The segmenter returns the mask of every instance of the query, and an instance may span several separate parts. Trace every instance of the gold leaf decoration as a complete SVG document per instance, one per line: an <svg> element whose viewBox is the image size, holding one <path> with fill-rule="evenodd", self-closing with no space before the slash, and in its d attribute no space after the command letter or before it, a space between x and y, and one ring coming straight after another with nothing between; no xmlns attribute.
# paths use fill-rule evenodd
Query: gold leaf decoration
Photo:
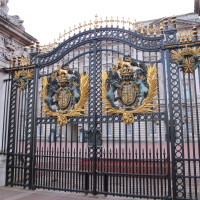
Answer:
<svg viewBox="0 0 200 200"><path fill-rule="evenodd" d="M23 70L25 69L21 70L17 72L15 72L14 79L16 82L20 90L24 90L26 89L29 82L29 81L33 79L33 70Z"/></svg>
<svg viewBox="0 0 200 200"><path fill-rule="evenodd" d="M199 64L200 60L200 46L197 50L194 46L194 48L188 48L186 45L186 48L177 51L173 50L171 52L171 56L174 62L174 63L178 64L181 69L182 69L184 73L194 73L195 71L195 70Z"/></svg>
<svg viewBox="0 0 200 200"><path fill-rule="evenodd" d="M141 113L148 113L157 111L158 105L154 103L153 102L159 99L157 98L158 92L158 86L157 69L155 63L154 66L148 65L147 68L147 77L149 86L149 90L148 95L144 101L142 105L141 105L137 108L133 110L118 109L113 107L107 97L108 85L106 81L108 77L108 75L106 71L102 73L102 95L103 103L105 104L104 107L105 112L109 114L121 114L122 116L122 120L127 124L132 124L134 121L134 114Z"/></svg>

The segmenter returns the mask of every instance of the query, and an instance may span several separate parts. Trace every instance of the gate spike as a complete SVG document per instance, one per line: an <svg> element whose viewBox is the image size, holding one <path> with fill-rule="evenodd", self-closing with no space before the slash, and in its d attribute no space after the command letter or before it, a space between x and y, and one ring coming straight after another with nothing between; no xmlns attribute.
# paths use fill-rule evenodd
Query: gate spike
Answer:
<svg viewBox="0 0 200 200"><path fill-rule="evenodd" d="M156 150L156 154L160 154L158 152L158 147Z"/></svg>
<svg viewBox="0 0 200 200"><path fill-rule="evenodd" d="M49 43L48 48L49 53L51 51L51 47L52 47L51 43Z"/></svg>
<svg viewBox="0 0 200 200"><path fill-rule="evenodd" d="M116 158L118 158L118 151L116 147L115 154Z"/></svg>
<svg viewBox="0 0 200 200"><path fill-rule="evenodd" d="M100 27L102 27L102 26L103 21L101 17L100 19Z"/></svg>
<svg viewBox="0 0 200 200"><path fill-rule="evenodd" d="M85 20L84 22L84 26L83 24L84 30L85 32L86 30L87 24Z"/></svg>
<svg viewBox="0 0 200 200"><path fill-rule="evenodd" d="M153 35L156 36L157 34L157 28L155 23L153 26Z"/></svg>
<svg viewBox="0 0 200 200"><path fill-rule="evenodd" d="M146 29L147 31L147 36L150 36L150 29L149 24Z"/></svg>
<svg viewBox="0 0 200 200"><path fill-rule="evenodd" d="M78 26L79 32L81 32L81 31L82 26L80 22L79 24L79 28Z"/></svg>
<svg viewBox="0 0 200 200"><path fill-rule="evenodd" d="M188 38L186 32L184 32L184 42L187 42L188 40Z"/></svg>
<svg viewBox="0 0 200 200"><path fill-rule="evenodd" d="M98 15L96 13L94 23L94 28L98 28Z"/></svg>
<svg viewBox="0 0 200 200"><path fill-rule="evenodd" d="M70 38L71 31L71 27L69 27L69 32L68 30L69 38Z"/></svg>
<svg viewBox="0 0 200 200"><path fill-rule="evenodd" d="M165 159L166 152L164 147L163 154Z"/></svg>
<svg viewBox="0 0 200 200"><path fill-rule="evenodd" d="M174 28L176 28L176 24L177 20L176 21L176 16L173 15L171 19L172 24Z"/></svg>
<svg viewBox="0 0 200 200"><path fill-rule="evenodd" d="M74 28L72 30L73 33L71 34L75 35L75 30L76 28L74 24Z"/></svg>
<svg viewBox="0 0 200 200"><path fill-rule="evenodd" d="M198 40L198 33L197 26L193 26L192 31L193 37L195 41Z"/></svg>
<svg viewBox="0 0 200 200"><path fill-rule="evenodd" d="M163 25L164 24L160 23L160 34L163 35L164 34L164 30Z"/></svg>
<svg viewBox="0 0 200 200"><path fill-rule="evenodd" d="M125 28L124 25L125 24L124 17L122 17L122 22L121 20L123 27L121 28Z"/></svg>
<svg viewBox="0 0 200 200"><path fill-rule="evenodd" d="M64 36L63 34L64 40L66 40L66 34L67 36L66 30L65 28L64 32Z"/></svg>
<svg viewBox="0 0 200 200"><path fill-rule="evenodd" d="M107 28L108 26L108 17L106 15L106 21L105 19L106 25Z"/></svg>
<svg viewBox="0 0 200 200"><path fill-rule="evenodd" d="M62 38L62 34L60 32L59 35L59 44Z"/></svg>
<svg viewBox="0 0 200 200"><path fill-rule="evenodd" d="M90 31L92 26L92 21L90 19L89 26Z"/></svg>
<svg viewBox="0 0 200 200"><path fill-rule="evenodd" d="M193 40L192 32L190 32L188 38L190 42Z"/></svg>
<svg viewBox="0 0 200 200"><path fill-rule="evenodd" d="M117 28L118 26L119 20L117 15L117 21L116 19L117 24Z"/></svg>

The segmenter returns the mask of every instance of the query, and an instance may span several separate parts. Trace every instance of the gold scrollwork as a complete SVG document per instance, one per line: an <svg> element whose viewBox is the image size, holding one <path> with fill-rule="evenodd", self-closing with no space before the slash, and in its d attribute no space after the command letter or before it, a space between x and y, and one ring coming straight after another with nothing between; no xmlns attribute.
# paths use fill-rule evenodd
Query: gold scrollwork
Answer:
<svg viewBox="0 0 200 200"><path fill-rule="evenodd" d="M27 88L29 81L33 79L33 70L23 70L25 69L15 72L14 79L13 79L16 83L20 90L25 90Z"/></svg>
<svg viewBox="0 0 200 200"><path fill-rule="evenodd" d="M182 69L182 70L185 74L188 73L194 73L196 68L199 66L200 62L200 46L197 50L194 46L194 48L189 48L186 46L187 47L183 49L178 51L172 50L171 52L171 56L173 60L174 63L178 64L178 67Z"/></svg>
<svg viewBox="0 0 200 200"><path fill-rule="evenodd" d="M157 84L158 86L157 69L155 63L154 66L148 65L147 68L147 78L149 86L149 88L148 95L140 106L135 109L128 110L121 108L123 109L120 109L113 107L111 103L107 97L108 89L108 84L106 80L108 79L108 75L106 71L102 73L102 98L105 105L104 106L104 110L109 114L122 114L122 119L126 124L130 124L134 123L134 114L143 113L155 112L157 109L158 105L152 102L159 99L157 97L158 93L158 89Z"/></svg>

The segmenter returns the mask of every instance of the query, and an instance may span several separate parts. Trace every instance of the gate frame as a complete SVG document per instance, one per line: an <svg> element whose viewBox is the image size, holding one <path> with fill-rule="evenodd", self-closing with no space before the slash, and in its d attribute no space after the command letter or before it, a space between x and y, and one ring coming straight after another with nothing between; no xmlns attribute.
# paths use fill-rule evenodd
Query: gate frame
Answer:
<svg viewBox="0 0 200 200"><path fill-rule="evenodd" d="M168 141L171 137L171 144L172 168L174 169L172 172L173 181L173 199L176 200L186 198L185 181L184 150L183 143L183 133L182 112L180 95L178 95L178 104L175 95L180 93L173 93L173 87L171 84L172 80L177 82L176 88L177 86L180 90L180 82L178 76L178 69L176 65L172 64L172 61L170 57L170 50L180 48L177 44L177 31L174 26L174 30L168 30L168 26L165 27L164 35L155 38L142 36L128 30L116 28L98 28L80 33L65 41L59 46L51 52L45 55L39 55L39 49L37 45L35 54L33 51L30 55L31 57L31 65L35 65L34 69L34 79L30 83L28 90L28 108L26 130L26 150L24 175L25 179L23 187L29 187L29 189L35 189L34 184L34 176L35 156L33 156L35 151L35 135L37 127L37 102L33 99L37 99L39 72L40 69L47 65L48 66L56 62L69 52L87 42L86 40L81 43L74 44L74 47L70 47L68 51L64 50L64 46L74 40L85 34L90 34L94 37L87 40L92 42L93 48L91 61L94 66L97 66L97 54L99 51L97 47L99 41L112 40L108 36L101 39L97 38L97 32L101 30L104 31L108 31L115 30L129 33L147 40L159 39L162 41L158 51L160 51L162 57L160 62L165 66L164 59L166 58L166 63L168 78L168 86L169 104L169 114L166 109L166 117L170 116L170 123L171 131L170 135L167 135ZM9 123L8 131L9 129L7 152L6 185L10 185L13 186L13 167L15 156L14 150L15 146L15 120L16 118L15 111L17 88L13 81L14 71L20 69L14 65L12 73L11 93L10 100ZM96 187L96 168L97 154L93 153L94 164L93 195L97 194ZM94 119L92 123L89 122L90 129L94 129L94 133L98 124L97 120L98 116L96 112L94 112L90 117ZM90 76L93 81L96 89L97 83L97 78L99 75L95 67L90 70ZM195 39L196 43L186 44L189 46L198 46L197 37ZM49 62L49 58L57 53L57 57ZM93 152L97 152L96 139L95 141ZM93 106L95 111L97 100L96 97ZM177 71L173 73L176 77L172 77L172 69ZM164 36L166 37L166 45L163 44ZM175 111L179 116L178 118L174 116ZM118 41L125 42L125 41L115 38ZM144 50L143 46L136 49L140 49ZM150 51L155 51L155 49L147 49ZM175 127L181 127L178 131ZM169 182L169 191L171 188ZM182 43L182 47L186 46ZM177 112L175 108L179 108ZM176 156L179 152L180 156ZM168 197L167 199L171 199L172 197ZM164 55L166 51L166 56L165 58ZM44 62L46 58L47 62Z"/></svg>

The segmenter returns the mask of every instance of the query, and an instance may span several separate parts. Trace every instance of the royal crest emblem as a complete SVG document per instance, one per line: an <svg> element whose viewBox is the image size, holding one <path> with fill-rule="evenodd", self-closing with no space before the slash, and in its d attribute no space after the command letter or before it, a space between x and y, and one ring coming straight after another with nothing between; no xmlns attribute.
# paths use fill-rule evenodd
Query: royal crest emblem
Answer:
<svg viewBox="0 0 200 200"><path fill-rule="evenodd" d="M137 62L128 55L123 57L123 61L120 57L118 60L118 64L110 70L103 73L102 78L102 97L105 104L104 108L107 113L112 114L123 114L122 120L123 119L125 123L130 124L134 122L134 114L139 113L144 113L156 111L157 105L152 102L157 99L156 97L158 93L157 84L158 84L157 71L156 65L152 66Z"/></svg>
<svg viewBox="0 0 200 200"><path fill-rule="evenodd" d="M57 117L57 120L60 125L65 125L68 121L68 117L80 116L84 115L86 105L88 100L89 86L89 76L85 73L79 74L78 72L68 68L62 69L58 65L58 70L49 77L44 77L43 82L42 98L43 106L43 112L48 116Z"/></svg>

